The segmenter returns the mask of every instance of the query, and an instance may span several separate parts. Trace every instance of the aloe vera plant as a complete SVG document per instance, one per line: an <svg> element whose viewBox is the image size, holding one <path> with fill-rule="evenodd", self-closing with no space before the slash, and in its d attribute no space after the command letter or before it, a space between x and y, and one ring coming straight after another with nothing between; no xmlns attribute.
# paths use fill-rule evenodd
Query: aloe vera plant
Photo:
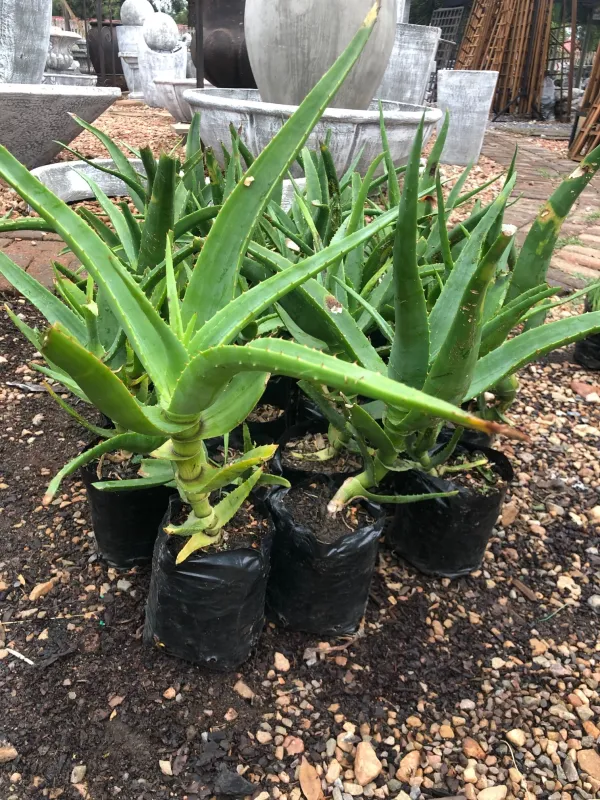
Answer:
<svg viewBox="0 0 600 800"><path fill-rule="evenodd" d="M394 304L393 319L388 322L363 297L362 308L376 323L390 344L381 354L372 349L371 357L384 358L388 378L458 406L493 390L505 402L511 402L516 370L545 353L600 330L600 312L562 319L509 336L518 325L566 300L550 300L558 291L540 282L526 291L511 291L512 282L523 273L523 254L519 256L520 267L511 272L509 258L513 250L515 229L502 224L502 216L514 184L515 174L510 174L500 194L481 215L455 258L448 246L448 234L439 177L437 181L438 239L444 259L438 290L428 293L420 272L419 223L419 165L421 142L420 128L407 167L394 238L391 276ZM316 381L303 381L301 386L320 407L331 424L340 432L342 442L354 441L359 448L366 468L361 474L346 481L328 506L333 514L357 496L399 504L421 498L377 494L373 492L390 472L407 470L416 464L427 471L439 470L452 453L461 434L460 427L446 446L431 454L443 424L440 418L421 410L396 407L383 403L361 405L350 392L336 393ZM600 166L600 149L590 153L586 178ZM534 225L531 240L548 234ZM539 271L539 264L533 262L530 269Z"/></svg>
<svg viewBox="0 0 600 800"><path fill-rule="evenodd" d="M274 447L252 448L236 461L219 466L209 461L205 440L226 434L246 418L261 397L268 374L280 374L324 384L340 391L365 394L385 402L396 415L419 412L490 432L500 427L382 374L384 369L369 369L287 340L259 337L250 341L239 338L284 296L340 261L389 225L398 216L395 209L377 216L372 222L298 262L286 261L284 269L240 293L240 273L255 231L274 192L324 110L362 51L376 20L376 5L347 49L232 190L213 222L187 281L178 283L172 235L167 235L157 207L174 180L173 162L165 155L157 166L137 258L137 270L112 248L105 238L30 175L4 148L0 148L0 174L61 236L88 273L86 302L68 304L48 293L36 300L51 325L42 335L14 320L41 351L53 376L112 419L116 427L97 448L69 464L51 483L44 502L50 501L62 477L76 469L85 459L118 449L150 455L145 485L174 481L191 510L187 520L168 532L190 538L178 555L181 561L198 548L217 542L224 527L257 484L273 480L263 473ZM126 354L147 386L135 395L123 365L111 362L114 341L123 337ZM119 329L104 340L96 324L100 302L108 307ZM30 298L38 289L16 274L7 257L0 255L1 271ZM164 302L145 291L144 282L159 269L164 272ZM211 503L213 492L228 486L236 487L216 504ZM360 362L368 361L367 341L359 330ZM375 352L373 366L384 365Z"/></svg>

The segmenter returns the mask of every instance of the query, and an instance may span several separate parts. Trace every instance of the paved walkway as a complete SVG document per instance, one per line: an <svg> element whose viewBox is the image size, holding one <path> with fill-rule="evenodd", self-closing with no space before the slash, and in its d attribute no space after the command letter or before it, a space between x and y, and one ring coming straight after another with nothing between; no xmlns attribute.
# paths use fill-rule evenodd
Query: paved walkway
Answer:
<svg viewBox="0 0 600 800"><path fill-rule="evenodd" d="M516 143L519 147L517 166L518 178L514 196L520 196L519 202L507 210L505 220L519 227L518 240L522 242L540 207L564 177L575 169L576 164L537 144L528 142L523 138L502 130L493 129L488 131L482 153L505 167L510 164ZM600 177L597 177L582 195L562 229L560 244L553 259L549 276L549 282L569 288L581 288L591 281L600 279ZM0 249L31 274L50 287L53 281L52 261L57 259L71 268L77 263L72 256L59 256L63 246L56 235L37 232L20 232L16 234L0 234ZM0 277L0 291L7 291L11 287Z"/></svg>
<svg viewBox="0 0 600 800"><path fill-rule="evenodd" d="M520 197L519 201L506 211L505 221L518 226L518 242L522 243L542 204L563 179L577 167L575 162L563 158L541 145L528 142L504 131L490 130L486 135L483 150L484 155L505 166L509 165L513 157L515 146L519 146L517 161L518 179L513 197ZM563 226L559 243L560 247L555 251L548 277L551 283L570 288L581 288L591 281L600 279L600 176L597 176L582 194Z"/></svg>

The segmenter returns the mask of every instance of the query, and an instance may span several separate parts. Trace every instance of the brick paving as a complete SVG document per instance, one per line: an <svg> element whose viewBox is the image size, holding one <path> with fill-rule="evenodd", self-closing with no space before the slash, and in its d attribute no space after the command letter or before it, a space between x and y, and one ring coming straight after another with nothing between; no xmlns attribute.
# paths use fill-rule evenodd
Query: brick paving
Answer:
<svg viewBox="0 0 600 800"><path fill-rule="evenodd" d="M518 227L518 242L522 243L542 204L565 176L572 172L576 164L539 145L520 141L520 137L502 130L491 129L487 132L482 154L507 167L511 163L516 144L520 146L517 161L518 179L513 197L520 197L518 203L507 209L505 219ZM551 283L569 288L581 288L591 281L600 279L600 177L597 177L582 194L561 232L560 246L555 253L548 276ZM0 249L30 274L50 287L53 281L52 262L56 260L73 269L78 263L73 256L59 256L63 246L57 235L39 232L20 232L0 235ZM10 291L10 286L0 276L0 292Z"/></svg>

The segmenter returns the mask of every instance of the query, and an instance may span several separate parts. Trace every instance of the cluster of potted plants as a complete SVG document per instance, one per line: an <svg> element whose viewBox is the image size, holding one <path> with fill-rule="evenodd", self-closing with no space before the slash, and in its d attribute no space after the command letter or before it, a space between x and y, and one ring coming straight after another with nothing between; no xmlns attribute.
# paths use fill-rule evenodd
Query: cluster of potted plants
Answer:
<svg viewBox="0 0 600 800"><path fill-rule="evenodd" d="M447 125L421 171L421 129L406 168L394 168L382 125L382 153L365 175L336 176L326 141L316 154L303 147L307 137L362 52L377 17L372 11L348 47L266 149L254 161L235 130L221 172L212 153L201 149L198 118L192 122L185 160L140 150L146 176L137 173L123 152L100 132L116 166L112 172L127 183L136 212L124 203L117 207L90 181L104 216L67 207L1 147L0 174L40 216L1 222L0 227L53 229L83 264L79 272L56 265L56 292L52 294L0 252L0 273L43 314L50 326L40 333L9 311L15 324L42 355L50 393L95 436L95 442L53 477L44 502L49 503L65 477L83 468L100 552L117 567L153 561L144 637L172 654L218 669L234 668L246 659L262 630L265 603L280 624L323 634L352 632L364 613L379 540L388 518L387 541L420 569L437 574L459 575L479 564L511 475L510 464L488 446L493 435L523 436L503 419L516 390L514 375L522 365L555 348L600 330L600 311L543 324L546 312L558 303L544 278L563 217L600 165L600 150L592 152L550 200L519 255L502 217L516 178L511 168L496 199L453 228L449 215L482 190L461 194L468 170L446 198L437 166ZM295 183L291 207L282 208L282 184L295 160L302 166L306 186ZM60 384L77 400L67 403L52 387ZM484 444L464 433L469 429L487 437ZM289 432L267 423L279 415ZM106 417L101 425L85 407ZM396 173L404 174L401 193Z"/></svg>

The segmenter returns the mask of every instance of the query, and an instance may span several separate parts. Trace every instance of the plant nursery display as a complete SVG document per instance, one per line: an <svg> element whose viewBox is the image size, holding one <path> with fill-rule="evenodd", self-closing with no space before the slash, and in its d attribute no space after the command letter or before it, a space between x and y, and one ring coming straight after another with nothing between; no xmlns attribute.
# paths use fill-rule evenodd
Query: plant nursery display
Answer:
<svg viewBox="0 0 600 800"><path fill-rule="evenodd" d="M43 503L51 503L64 479L81 469L88 491L99 552L112 565L128 567L153 560L144 638L169 653L215 669L234 669L248 657L263 629L265 608L280 625L321 634L354 633L364 614L381 536L419 570L450 577L478 568L513 472L507 458L489 447L493 435L527 438L505 418L517 391L517 370L544 353L600 331L600 311L545 323L546 312L567 301L546 284L546 271L563 220L600 165L600 149L591 152L551 196L518 253L513 229L502 222L516 180L514 167L470 191L463 191L469 167L448 193L438 167L448 130L447 119L428 157L422 162L422 122L406 167L393 165L382 116L380 153L363 178L353 169L337 176L327 139L316 152L305 146L310 133L359 59L378 20L375 6L348 46L264 151L254 159L236 129L222 146L224 168L200 142L200 117L193 117L184 158L143 148L131 153L144 167L139 171L113 140L81 121L107 148L115 167L97 167L126 183L132 202L113 203L93 179L86 177L101 211L68 208L5 149L0 147L0 175L39 216L0 221L0 230L53 230L82 265L78 271L56 264L54 294L0 252L0 273L47 319L48 328L37 331L9 309L10 318L41 355L49 393L95 440L52 478ZM485 187L502 177L501 193L486 206L477 199ZM475 200L467 218L453 225L452 213Z"/></svg>

